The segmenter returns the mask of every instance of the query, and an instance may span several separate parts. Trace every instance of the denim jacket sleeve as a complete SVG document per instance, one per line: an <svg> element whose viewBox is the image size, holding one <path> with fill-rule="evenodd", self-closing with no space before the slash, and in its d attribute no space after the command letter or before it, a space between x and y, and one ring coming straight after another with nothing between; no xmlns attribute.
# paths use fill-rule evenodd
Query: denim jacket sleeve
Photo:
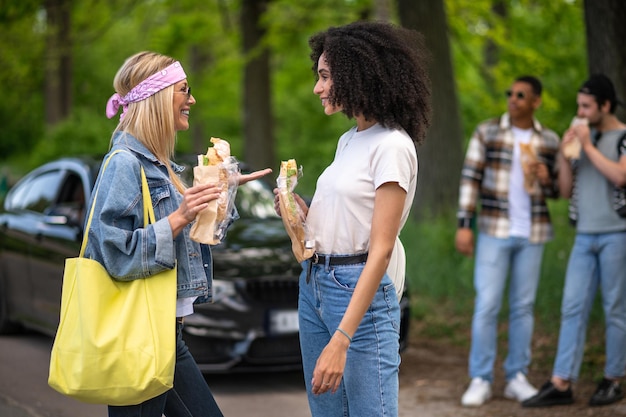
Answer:
<svg viewBox="0 0 626 417"><path fill-rule="evenodd" d="M113 278L126 281L150 276L174 267L176 263L174 241L168 220L165 216L144 228L141 180L141 165L137 157L129 152L120 152L113 156L105 170L100 172L95 186L97 191L96 200L85 255L102 263Z"/></svg>

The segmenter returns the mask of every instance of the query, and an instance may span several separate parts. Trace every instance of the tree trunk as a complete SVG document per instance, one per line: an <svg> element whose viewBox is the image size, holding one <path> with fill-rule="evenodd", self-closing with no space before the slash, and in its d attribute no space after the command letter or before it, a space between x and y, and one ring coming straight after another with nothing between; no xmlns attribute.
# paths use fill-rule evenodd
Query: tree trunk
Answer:
<svg viewBox="0 0 626 417"><path fill-rule="evenodd" d="M375 0L373 6L374 19L381 21L390 21L391 15L391 0Z"/></svg>
<svg viewBox="0 0 626 417"><path fill-rule="evenodd" d="M626 38L626 0L585 0L584 5L587 42L588 64L590 74L603 73L613 81L616 89L618 98L621 102L626 102L626 53L624 53L624 42ZM626 109L622 106L617 108L616 113L621 120L626 121Z"/></svg>
<svg viewBox="0 0 626 417"><path fill-rule="evenodd" d="M70 112L72 101L72 48L70 32L71 14L71 5L69 0L46 0L45 5L47 20L45 68L45 114L47 126L52 126L68 117Z"/></svg>
<svg viewBox="0 0 626 417"><path fill-rule="evenodd" d="M416 193L415 206L413 212L418 218L431 217L450 212L456 209L460 174L463 160L463 134L455 85L444 4L444 0L432 0L415 2L411 0L398 0L398 12L402 26L420 31L425 37L426 44L432 55L430 75L432 83L433 120L424 145L418 149L419 165L419 179Z"/></svg>
<svg viewBox="0 0 626 417"><path fill-rule="evenodd" d="M244 96L243 100L244 146L243 154L245 160L253 170L275 166L272 107L271 94L270 61L269 49L261 43L265 31L261 26L261 18L271 0L242 0L241 24L243 39L243 50L246 61L244 73Z"/></svg>
<svg viewBox="0 0 626 417"><path fill-rule="evenodd" d="M500 58L500 52L499 47L493 38L489 37L486 41L486 44L484 48L484 66L481 70L481 74L486 81L486 85L492 95L496 95L496 84L493 75L493 69L499 64ZM491 9L494 15L497 16L503 20L507 17L508 13L506 2L502 0L494 0Z"/></svg>
<svg viewBox="0 0 626 417"><path fill-rule="evenodd" d="M202 154L207 152L207 148L209 145L207 133L206 122L201 118L196 118L190 126L191 146L191 153L196 154ZM213 63L213 58L207 50L196 45L195 45L190 48L189 54L190 56L190 73L194 74L198 74L202 73L203 69L210 67Z"/></svg>

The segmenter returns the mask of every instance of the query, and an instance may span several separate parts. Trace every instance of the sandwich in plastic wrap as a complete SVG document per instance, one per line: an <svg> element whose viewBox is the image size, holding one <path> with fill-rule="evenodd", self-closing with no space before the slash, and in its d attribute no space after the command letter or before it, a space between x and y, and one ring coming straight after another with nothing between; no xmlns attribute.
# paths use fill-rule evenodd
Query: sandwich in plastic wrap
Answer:
<svg viewBox="0 0 626 417"><path fill-rule="evenodd" d="M279 203L282 220L286 230L291 239L292 245L292 250L298 262L301 262L313 256L314 252L314 248L307 232L304 213L296 201L293 192L298 182L298 178L301 174L301 169L298 169L295 159L291 159L281 162L279 177L277 179Z"/></svg>
<svg viewBox="0 0 626 417"><path fill-rule="evenodd" d="M190 232L190 237L197 242L214 245L220 243L226 233L226 229L233 220L233 210L239 175L239 163L230 153L230 144L223 139L211 137L210 141L215 146L209 147L206 154L198 156L198 164L193 170L194 176L193 185L215 183L221 188L219 198L209 202L209 206L197 214L195 221Z"/></svg>

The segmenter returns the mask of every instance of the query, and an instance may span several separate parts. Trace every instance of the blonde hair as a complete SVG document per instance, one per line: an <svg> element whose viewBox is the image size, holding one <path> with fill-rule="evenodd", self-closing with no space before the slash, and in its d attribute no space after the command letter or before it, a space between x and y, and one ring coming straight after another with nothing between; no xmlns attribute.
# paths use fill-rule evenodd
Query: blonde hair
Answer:
<svg viewBox="0 0 626 417"><path fill-rule="evenodd" d="M168 173L173 184L182 193L186 187L179 177L172 169L170 162L174 154L176 139L175 121L172 109L174 84L139 102L129 103L126 112L113 133L120 132L127 132L136 138L166 166ZM138 84L147 78L175 62L173 58L154 52L144 51L129 57L118 71L113 82L114 89L120 96L124 96Z"/></svg>

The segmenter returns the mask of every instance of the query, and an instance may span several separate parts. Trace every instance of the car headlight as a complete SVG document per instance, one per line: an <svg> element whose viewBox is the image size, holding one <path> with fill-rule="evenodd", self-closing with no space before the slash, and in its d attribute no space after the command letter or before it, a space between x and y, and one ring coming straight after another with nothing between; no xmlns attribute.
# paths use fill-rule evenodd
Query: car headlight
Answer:
<svg viewBox="0 0 626 417"><path fill-rule="evenodd" d="M218 302L222 301L222 299L236 296L235 283L232 281L221 280L217 279L213 279L212 285L213 301Z"/></svg>
<svg viewBox="0 0 626 417"><path fill-rule="evenodd" d="M220 304L234 310L241 312L249 311L250 307L242 298L237 292L235 286L235 282L233 281L214 279L212 287L213 299L213 305L218 305Z"/></svg>

